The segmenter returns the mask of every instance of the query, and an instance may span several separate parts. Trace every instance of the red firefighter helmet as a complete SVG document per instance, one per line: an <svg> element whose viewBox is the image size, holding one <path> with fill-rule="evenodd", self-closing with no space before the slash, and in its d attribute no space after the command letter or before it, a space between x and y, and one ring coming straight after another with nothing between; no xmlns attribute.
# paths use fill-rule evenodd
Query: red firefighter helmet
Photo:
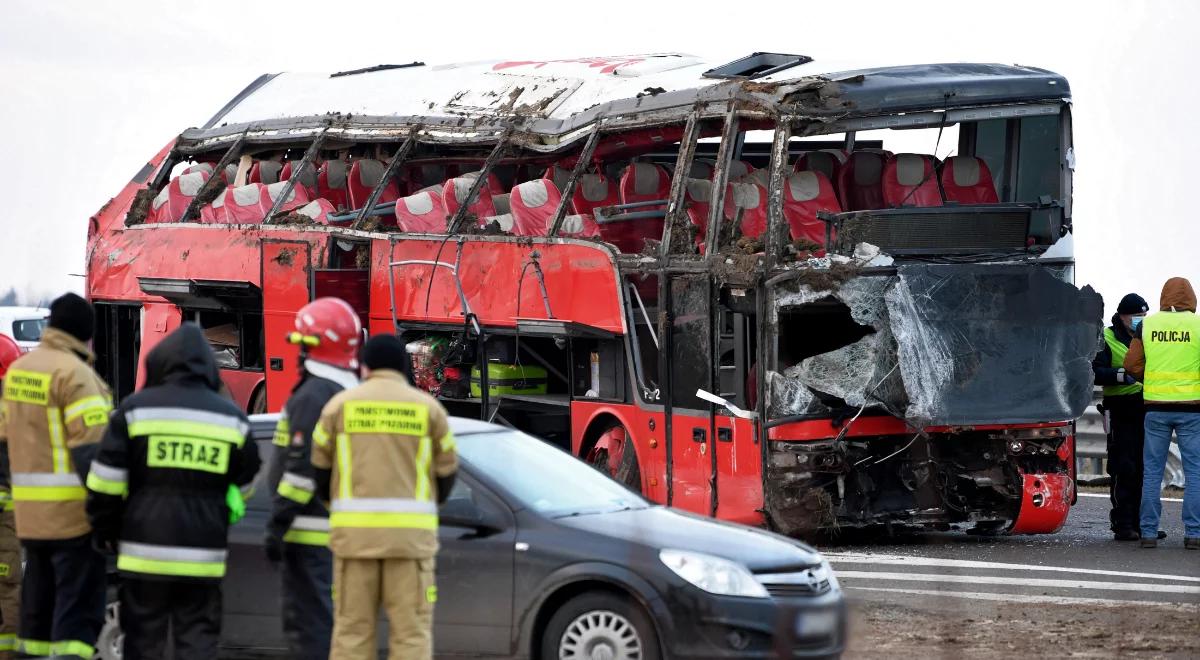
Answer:
<svg viewBox="0 0 1200 660"><path fill-rule="evenodd" d="M313 301L300 309L297 313L295 324L296 330L288 335L289 342L300 345L308 358L345 369L354 369L358 367L357 353L361 342L362 328L359 316L349 304L339 298L325 297Z"/></svg>
<svg viewBox="0 0 1200 660"><path fill-rule="evenodd" d="M23 354L22 349L13 339L6 335L0 333L0 379L2 379L13 362Z"/></svg>

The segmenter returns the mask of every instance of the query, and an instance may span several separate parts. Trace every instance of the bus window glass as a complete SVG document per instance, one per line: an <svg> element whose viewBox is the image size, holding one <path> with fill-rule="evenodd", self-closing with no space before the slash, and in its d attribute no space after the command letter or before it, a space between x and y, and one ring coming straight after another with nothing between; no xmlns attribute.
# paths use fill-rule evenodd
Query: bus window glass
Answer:
<svg viewBox="0 0 1200 660"><path fill-rule="evenodd" d="M698 409L708 406L696 397L696 391L700 388L711 392L711 319L709 313L711 306L709 280L705 277L681 277L671 280L671 335L672 345L670 365L672 405L677 408Z"/></svg>
<svg viewBox="0 0 1200 660"><path fill-rule="evenodd" d="M995 187L1001 201L1010 201L1011 192L1005 184L1004 175L1006 168L1007 120L1001 119L976 122L975 135L974 155L984 161L992 175Z"/></svg>
<svg viewBox="0 0 1200 660"><path fill-rule="evenodd" d="M1016 190L1016 200L1029 202L1036 201L1043 196L1048 196L1054 200L1059 200L1060 157L1057 116L1046 116L1042 117L1028 117L1020 120L1020 130Z"/></svg>

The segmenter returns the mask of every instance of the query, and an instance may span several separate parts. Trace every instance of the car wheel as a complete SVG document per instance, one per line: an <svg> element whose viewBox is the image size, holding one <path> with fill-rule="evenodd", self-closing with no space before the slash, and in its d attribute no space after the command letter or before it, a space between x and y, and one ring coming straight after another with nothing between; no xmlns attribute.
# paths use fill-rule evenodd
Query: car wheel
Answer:
<svg viewBox="0 0 1200 660"><path fill-rule="evenodd" d="M658 660L660 657L656 632L648 617L637 604L628 598L609 593L593 592L576 597L560 608L549 621L542 642L541 659L549 660Z"/></svg>
<svg viewBox="0 0 1200 660"><path fill-rule="evenodd" d="M635 450L624 427L617 423L602 432L595 446L587 455L587 462L595 468L637 493L642 493L641 485L640 468Z"/></svg>
<svg viewBox="0 0 1200 660"><path fill-rule="evenodd" d="M96 654L92 657L96 660L120 660L123 656L123 642L124 634L120 627L119 616L119 604L114 602L107 604L105 612L105 622L95 645Z"/></svg>

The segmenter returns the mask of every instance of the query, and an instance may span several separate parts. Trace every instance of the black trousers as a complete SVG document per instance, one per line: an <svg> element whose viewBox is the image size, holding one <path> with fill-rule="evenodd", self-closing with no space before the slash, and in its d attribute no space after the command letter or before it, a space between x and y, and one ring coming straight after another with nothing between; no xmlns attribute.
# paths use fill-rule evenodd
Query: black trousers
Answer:
<svg viewBox="0 0 1200 660"><path fill-rule="evenodd" d="M283 614L283 626L291 657L300 660L325 660L329 657L333 621L332 598L332 555L327 547L287 543L285 547L281 573L281 606Z"/></svg>
<svg viewBox="0 0 1200 660"><path fill-rule="evenodd" d="M106 566L104 557L91 546L90 535L74 539L61 541L23 541L25 565L21 589L19 651L23 657L57 656L90 658L92 649L103 626L106 595Z"/></svg>
<svg viewBox="0 0 1200 660"><path fill-rule="evenodd" d="M1110 514L1111 527L1113 531L1138 531L1140 527L1139 519L1143 469L1143 457L1145 408L1140 394L1114 397L1106 397L1103 402L1109 421L1109 432L1107 438L1107 472L1111 478L1110 497L1112 508Z"/></svg>
<svg viewBox="0 0 1200 660"><path fill-rule="evenodd" d="M124 660L159 659L167 657L168 643L172 644L174 660L206 660L217 658L221 624L222 602L220 583L216 581L180 581L130 578L123 575L120 587L120 619L124 637L123 656Z"/></svg>

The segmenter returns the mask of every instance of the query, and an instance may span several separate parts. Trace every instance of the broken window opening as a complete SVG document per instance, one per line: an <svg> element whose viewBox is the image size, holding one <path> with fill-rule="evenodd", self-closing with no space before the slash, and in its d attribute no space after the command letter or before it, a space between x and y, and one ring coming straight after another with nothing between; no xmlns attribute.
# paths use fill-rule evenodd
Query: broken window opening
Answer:
<svg viewBox="0 0 1200 660"><path fill-rule="evenodd" d="M631 275L626 278L629 304L626 305L628 326L631 334L632 362L640 396L646 403L658 403L660 399L659 376L660 346L658 330L653 319L657 319L660 314L658 303L659 283L659 275Z"/></svg>
<svg viewBox="0 0 1200 660"><path fill-rule="evenodd" d="M812 356L830 352L854 343L866 336L876 332L873 327L856 322L851 315L851 309L840 300L830 295L813 302L794 307L780 309L778 317L779 328L776 347L777 366L779 370L785 370Z"/></svg>

